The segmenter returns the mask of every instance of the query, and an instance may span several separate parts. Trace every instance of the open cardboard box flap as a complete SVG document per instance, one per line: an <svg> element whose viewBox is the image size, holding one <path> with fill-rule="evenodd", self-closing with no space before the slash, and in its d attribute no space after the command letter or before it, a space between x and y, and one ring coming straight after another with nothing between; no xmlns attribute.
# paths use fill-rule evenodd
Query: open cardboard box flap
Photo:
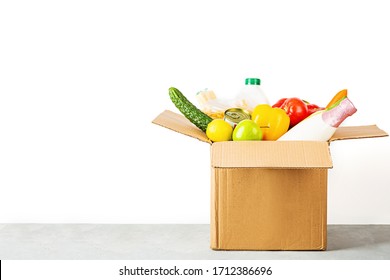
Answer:
<svg viewBox="0 0 390 280"><path fill-rule="evenodd" d="M343 140L348 139L370 138L388 136L388 134L384 131L379 128L375 125L369 125L365 126L343 126L339 127L329 141Z"/></svg>
<svg viewBox="0 0 390 280"><path fill-rule="evenodd" d="M332 162L329 150L329 143L316 141L254 141L242 141L238 142L230 141L212 143L205 134L182 115L166 110L153 120L153 123L194 138L207 143L212 144L211 150L212 166L222 168L246 167L275 168L332 168ZM380 129L375 125L367 126L353 126L339 127L336 132L329 141L348 139L355 139L388 136L386 132Z"/></svg>
<svg viewBox="0 0 390 280"><path fill-rule="evenodd" d="M173 112L168 110L166 110L159 115L151 122L153 123L172 130L185 135L195 138L203 142L212 143L208 138L205 133L194 125L186 118L182 115Z"/></svg>

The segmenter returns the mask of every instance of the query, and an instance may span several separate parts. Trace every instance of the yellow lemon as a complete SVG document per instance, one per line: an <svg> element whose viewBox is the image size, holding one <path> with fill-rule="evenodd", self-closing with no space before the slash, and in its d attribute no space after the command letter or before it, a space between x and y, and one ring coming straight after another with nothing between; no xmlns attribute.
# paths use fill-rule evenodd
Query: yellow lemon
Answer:
<svg viewBox="0 0 390 280"><path fill-rule="evenodd" d="M208 124L206 132L207 137L214 142L224 141L228 141L232 139L232 135L233 129L230 124L225 121L221 119L214 119Z"/></svg>

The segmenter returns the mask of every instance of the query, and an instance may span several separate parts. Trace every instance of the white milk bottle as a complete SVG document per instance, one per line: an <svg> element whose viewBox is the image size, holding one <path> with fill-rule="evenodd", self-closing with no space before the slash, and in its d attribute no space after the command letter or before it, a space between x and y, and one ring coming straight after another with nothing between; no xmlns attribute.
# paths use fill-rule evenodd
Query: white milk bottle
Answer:
<svg viewBox="0 0 390 280"><path fill-rule="evenodd" d="M338 105L331 109L317 112L302 121L288 131L276 141L291 141L295 140L310 141L328 141L332 137L336 130L343 121L349 116L353 115L357 110L352 103L348 98L344 98Z"/></svg>
<svg viewBox="0 0 390 280"><path fill-rule="evenodd" d="M250 112L252 112L255 107L260 104L269 104L269 102L265 94L261 88L260 86L261 82L262 81L258 78L246 78L245 81L245 85L241 90L237 96L235 98L235 103L234 101L235 106L240 108L245 109Z"/></svg>

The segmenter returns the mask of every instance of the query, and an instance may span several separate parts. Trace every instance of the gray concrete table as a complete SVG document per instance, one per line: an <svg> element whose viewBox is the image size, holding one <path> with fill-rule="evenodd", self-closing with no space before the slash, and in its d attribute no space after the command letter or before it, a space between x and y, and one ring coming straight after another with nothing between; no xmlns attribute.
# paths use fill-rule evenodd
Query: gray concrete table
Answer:
<svg viewBox="0 0 390 280"><path fill-rule="evenodd" d="M328 225L328 251L214 251L209 248L209 225L176 225L92 224L0 224L0 259L7 260L29 260L33 259L40 260L86 260L94 260L103 259L107 260L156 259L192 259L196 260L205 259L270 259L304 259L390 259L390 225Z"/></svg>

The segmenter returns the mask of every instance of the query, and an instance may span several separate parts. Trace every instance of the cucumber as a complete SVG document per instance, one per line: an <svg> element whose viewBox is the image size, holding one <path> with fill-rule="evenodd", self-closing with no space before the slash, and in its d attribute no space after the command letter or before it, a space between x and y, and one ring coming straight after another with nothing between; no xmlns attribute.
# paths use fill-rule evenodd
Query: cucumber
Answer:
<svg viewBox="0 0 390 280"><path fill-rule="evenodd" d="M206 114L201 111L186 98L178 89L172 87L168 89L170 98L174 104L183 115L192 123L200 129L206 133L207 126L213 119Z"/></svg>

